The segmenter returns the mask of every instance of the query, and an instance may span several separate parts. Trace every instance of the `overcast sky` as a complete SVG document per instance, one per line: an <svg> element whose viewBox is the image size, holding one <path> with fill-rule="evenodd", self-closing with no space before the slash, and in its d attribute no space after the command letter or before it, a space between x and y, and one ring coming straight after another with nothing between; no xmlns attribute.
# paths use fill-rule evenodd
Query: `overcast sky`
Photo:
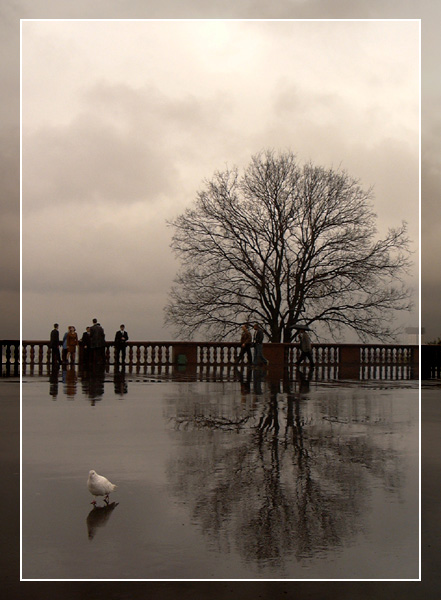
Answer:
<svg viewBox="0 0 441 600"><path fill-rule="evenodd" d="M72 323L81 331L96 315L110 338L124 321L132 339L173 340L173 332L163 328L163 308L178 266L169 249L171 232L165 221L176 216L192 203L203 180L226 165L245 165L252 155L264 148L291 149L303 161L344 168L366 187L374 186L380 235L403 219L409 222L414 251L418 246L419 118L419 24L415 21L379 22L343 22L182 20L169 21L25 21L22 27L23 227L23 338L43 340L55 319L63 329ZM418 298L417 264L411 284ZM417 312L407 325L417 325Z"/></svg>
<svg viewBox="0 0 441 600"><path fill-rule="evenodd" d="M345 169L366 187L374 186L380 231L407 219L414 249L418 250L418 23L409 21L385 22L221 22L127 22L30 21L23 23L23 334L24 338L46 338L55 319L64 327L73 322L80 331L97 315L110 338L123 321L132 339L172 339L172 332L163 328L163 307L178 267L169 250L171 232L164 223L190 206L204 179L228 164L244 165L254 153L266 147L294 150L300 160ZM294 1L266 3L248 2L246 8L235 3L174 3L114 2L76 2L25 1L2 3L2 45L10 49L18 42L17 18L167 18L200 17L363 19L423 18L423 193L423 250L439 246L437 203L439 195L439 88L436 25L439 9L430 2L360 2ZM7 98L1 113L3 219L2 224L2 338L15 337L17 282L17 103L19 57L1 63ZM428 259L423 264L423 292L430 290L423 308L423 325L433 336L441 333L437 298L441 287L439 273ZM405 325L417 325L419 307L405 318ZM410 280L417 295L418 256L416 251L414 272Z"/></svg>

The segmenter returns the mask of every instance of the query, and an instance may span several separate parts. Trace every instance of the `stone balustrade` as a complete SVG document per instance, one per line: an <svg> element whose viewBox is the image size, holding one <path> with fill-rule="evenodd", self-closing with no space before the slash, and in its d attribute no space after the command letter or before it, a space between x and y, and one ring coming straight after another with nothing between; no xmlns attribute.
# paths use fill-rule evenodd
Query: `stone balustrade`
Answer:
<svg viewBox="0 0 441 600"><path fill-rule="evenodd" d="M313 344L313 351L316 369L322 379L358 380L379 379L419 379L419 345L347 344L332 344ZM162 342L128 341L127 346L125 363L128 369L134 369L179 366L193 371L215 367L234 367L241 344L233 342ZM25 340L21 343L15 340L1 340L2 376L19 375L21 365L23 373L36 373L43 374L51 365L51 351L46 340ZM298 344L288 344L266 343L264 347L264 354L269 361L272 373L294 375L295 367L300 352ZM423 357L427 363L427 368L422 367L426 378L440 378L441 349L434 346L423 346ZM116 364L116 354L113 342L106 342L104 361L106 369ZM80 368L85 368L81 343L76 356L76 362Z"/></svg>

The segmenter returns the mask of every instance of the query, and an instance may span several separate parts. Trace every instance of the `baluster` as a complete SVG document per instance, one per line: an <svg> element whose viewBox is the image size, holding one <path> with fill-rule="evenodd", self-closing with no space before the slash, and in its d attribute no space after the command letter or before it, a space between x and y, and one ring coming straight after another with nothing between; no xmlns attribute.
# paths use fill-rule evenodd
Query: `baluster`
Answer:
<svg viewBox="0 0 441 600"><path fill-rule="evenodd" d="M11 347L9 343L6 346L6 353L5 351L6 357L6 373L9 377L10 372L11 362Z"/></svg>
<svg viewBox="0 0 441 600"><path fill-rule="evenodd" d="M18 377L19 371L20 362L19 358L20 352L19 346L19 342L18 342L14 344L14 375Z"/></svg>

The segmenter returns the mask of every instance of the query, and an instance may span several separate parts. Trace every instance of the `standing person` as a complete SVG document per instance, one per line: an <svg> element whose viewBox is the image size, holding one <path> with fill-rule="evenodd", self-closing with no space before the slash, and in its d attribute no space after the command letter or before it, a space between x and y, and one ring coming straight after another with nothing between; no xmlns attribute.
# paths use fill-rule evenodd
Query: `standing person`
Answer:
<svg viewBox="0 0 441 600"><path fill-rule="evenodd" d="M94 318L92 327L90 329L90 346L92 353L92 359L94 363L104 364L105 360L105 334L103 329L99 323L98 323L96 318Z"/></svg>
<svg viewBox="0 0 441 600"><path fill-rule="evenodd" d="M311 368L314 368L314 362L312 354L312 346L311 341L309 336L305 330L301 330L297 333L299 334L300 352L301 351L299 359L296 366L298 366L302 363L305 358L308 358Z"/></svg>
<svg viewBox="0 0 441 600"><path fill-rule="evenodd" d="M119 363L119 356L121 353L121 362L123 363L125 362L126 348L126 343L129 338L127 331L125 331L125 325L121 323L120 328L115 335L115 353L116 363Z"/></svg>
<svg viewBox="0 0 441 600"><path fill-rule="evenodd" d="M61 363L60 348L59 332L58 330L59 324L55 323L51 332L49 346L51 350L52 356L52 361L54 365Z"/></svg>
<svg viewBox="0 0 441 600"><path fill-rule="evenodd" d="M88 326L87 325L86 329L83 334L81 339L82 347L82 359L83 365L88 366L89 364L90 358L89 353L90 355L90 329L92 329Z"/></svg>
<svg viewBox="0 0 441 600"><path fill-rule="evenodd" d="M65 364L67 363L67 351L68 353L67 344L67 339L69 332L69 326L67 330L64 334L62 342L62 363Z"/></svg>
<svg viewBox="0 0 441 600"><path fill-rule="evenodd" d="M242 327L242 332L240 341L241 345L241 349L239 355L237 359L237 363L243 362L245 354L247 355L248 359L248 363L252 364L251 344L252 346L252 335L245 323Z"/></svg>
<svg viewBox="0 0 441 600"><path fill-rule="evenodd" d="M259 361L264 363L265 365L269 364L267 359L263 356L263 340L264 336L263 332L258 323L254 325L255 334L254 332L254 365L257 365Z"/></svg>
<svg viewBox="0 0 441 600"><path fill-rule="evenodd" d="M69 356L71 365L75 363L76 350L78 343L78 336L76 330L74 326L69 326L69 330L67 336L66 345L67 343L67 353Z"/></svg>

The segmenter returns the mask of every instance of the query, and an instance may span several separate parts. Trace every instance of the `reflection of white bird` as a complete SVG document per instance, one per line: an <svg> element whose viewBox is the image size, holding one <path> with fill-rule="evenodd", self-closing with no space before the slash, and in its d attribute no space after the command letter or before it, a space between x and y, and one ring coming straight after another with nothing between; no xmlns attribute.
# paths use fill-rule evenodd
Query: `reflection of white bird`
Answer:
<svg viewBox="0 0 441 600"><path fill-rule="evenodd" d="M118 505L115 501L105 506L94 506L90 512L87 518L87 522L88 536L91 541L94 537L98 528L105 526L109 519L112 512Z"/></svg>
<svg viewBox="0 0 441 600"><path fill-rule="evenodd" d="M97 474L94 470L90 470L87 485L90 492L94 497L92 504L96 505L96 496L105 496L104 500L107 504L109 500L109 494L115 490L117 486L113 484L106 478L102 476Z"/></svg>

